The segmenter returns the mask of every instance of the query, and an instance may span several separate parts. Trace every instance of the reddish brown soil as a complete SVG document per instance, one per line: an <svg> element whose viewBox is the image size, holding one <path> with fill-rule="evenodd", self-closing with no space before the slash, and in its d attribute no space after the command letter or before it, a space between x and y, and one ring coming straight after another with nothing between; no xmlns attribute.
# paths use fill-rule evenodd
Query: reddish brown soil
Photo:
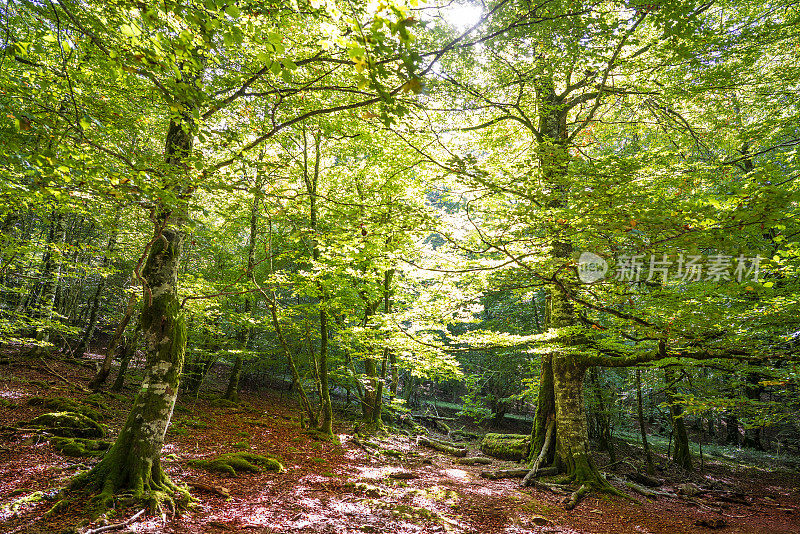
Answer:
<svg viewBox="0 0 800 534"><path fill-rule="evenodd" d="M735 488L746 495L741 503L721 502L710 493L693 498L663 497L650 501L635 495L634 501L591 495L569 513L561 503L563 496L536 489L520 488L517 480L489 481L478 476L484 466L468 467L455 464L450 457L419 447L401 435L376 438L382 448L402 452L400 459L357 445L345 424L337 429L341 445L318 441L303 433L297 421L292 399L275 393L245 394L243 407L215 407L209 400L179 401L163 454L176 458L166 463L168 474L178 482L198 482L230 489L230 499L195 489L196 506L179 517L146 516L117 532L246 533L319 532L324 533L638 533L706 533L713 529L695 523L723 519L725 526L714 530L726 533L800 533L800 493L797 474L772 472L756 468L736 471L719 464L706 465L706 474L692 478L702 486L714 485ZM43 515L56 502L54 497L9 509L9 504L38 490L51 497L79 470L97 461L65 457L53 450L47 441L32 433L8 428L47 410L25 404L31 396L67 396L80 399L87 395L66 383L86 384L91 369L50 359L45 371L39 360L15 361L0 368L0 398L14 403L0 408L0 533L59 533L75 527L79 532L101 525L86 522L85 499L78 499L62 511L44 520ZM239 450L245 441L253 452L276 455L285 460L286 472L224 477L188 466L188 460ZM104 422L114 433L121 427L130 399L106 397L111 417ZM114 524L135 514L136 506L121 506L108 520ZM410 473L414 478L406 480L390 478L394 472ZM682 481L673 477L672 486Z"/></svg>

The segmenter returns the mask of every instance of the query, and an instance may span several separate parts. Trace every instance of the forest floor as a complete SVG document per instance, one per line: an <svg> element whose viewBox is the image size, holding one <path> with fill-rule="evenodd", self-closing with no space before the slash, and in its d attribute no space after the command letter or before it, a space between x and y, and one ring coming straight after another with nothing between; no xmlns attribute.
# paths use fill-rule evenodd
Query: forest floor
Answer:
<svg viewBox="0 0 800 534"><path fill-rule="evenodd" d="M800 533L800 478L795 464L746 465L722 458L706 458L703 474L686 475L675 471L657 471L667 496L650 499L632 493L632 500L590 494L574 511L565 511L561 496L542 489L520 488L519 479L487 480L479 475L487 466L460 466L449 456L417 446L412 439L395 433L371 438L377 449L353 438L351 422L337 425L338 444L316 440L301 428L294 401L287 395L274 392L244 393L240 406L230 406L204 395L199 400L179 399L164 449L166 470L174 481L192 485L196 504L181 516L145 515L117 532L220 533L473 533L697 533L714 531L728 533ZM11 355L11 364L0 366L0 533L38 533L83 532L104 523L88 523L85 498L46 518L44 513L56 503L56 493L78 472L91 466L95 459L72 458L59 453L38 433L10 428L49 410L27 402L33 397L68 397L80 402L89 395L82 389L92 374L91 366L58 360L24 359ZM286 472L245 473L231 478L190 466L189 461L242 450L282 458ZM133 394L129 388L124 395L103 394L103 422L113 437L123 424ZM642 464L641 449L620 441L616 469L620 473ZM116 524L134 515L139 508L121 506L104 520ZM678 489L689 481L700 491L682 496ZM496 461L492 468L520 466L511 462ZM598 465L608 465L608 456L597 454ZM209 488L228 491L229 497L213 493ZM480 454L474 441L469 456Z"/></svg>

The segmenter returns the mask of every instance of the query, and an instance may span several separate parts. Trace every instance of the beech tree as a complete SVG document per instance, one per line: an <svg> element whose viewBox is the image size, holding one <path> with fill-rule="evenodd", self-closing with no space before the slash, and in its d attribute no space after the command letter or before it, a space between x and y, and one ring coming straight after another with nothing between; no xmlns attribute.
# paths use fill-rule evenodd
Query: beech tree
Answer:
<svg viewBox="0 0 800 534"><path fill-rule="evenodd" d="M718 326L688 324L690 310L674 308L675 300L715 290L714 277L674 280L664 275L665 288L657 289L658 278L631 277L613 257L640 254L677 258L696 250L732 250L755 258L758 239L746 230L734 237L725 228L749 229L787 218L791 193L771 186L779 179L754 179L752 165L741 166L748 180L743 197L763 199L747 205L727 203L719 195L734 185L729 165L748 161L754 152L778 156L797 139L786 131L787 122L759 119L751 108L744 130L773 132L753 150L754 139L740 129L707 140L711 110L745 90L750 77L733 51L745 46L754 51L762 31L784 34L795 13L764 24L758 6L739 11L734 6L682 3L654 6L554 2L533 6L501 2L487 5L482 19L464 38L465 53L444 59L429 108L435 135L444 149L427 151L418 140L408 138L409 144L452 177L453 196L459 195L465 219L474 229L474 240L458 245L469 254L491 254L497 259L481 268L514 268L525 287L548 289L547 333L529 338L542 362L530 460L534 467L552 465L578 485L570 506L591 489L615 493L590 458L583 387L587 370L595 366L620 367L658 361L660 365L676 364L678 356L752 358L734 349L736 337L720 336ZM579 280L578 261L581 251L598 251L612 267L609 282L588 286ZM745 285L725 284L726 293L741 298L757 284L773 285L753 275L755 260L738 266L751 277ZM717 321L726 311L723 302L705 298L703 312ZM789 42L780 40L767 54L783 55ZM750 25L759 29L742 36L730 28ZM682 465L689 467L686 447L676 452ZM673 403L675 424L683 425L680 407ZM698 347L698 341L716 336L726 339ZM727 80L724 90L713 83L719 76ZM497 40L499 27L513 28ZM466 125L459 130L445 124L454 121ZM750 138L743 147L735 142L743 137ZM480 49L465 45L480 42Z"/></svg>
<svg viewBox="0 0 800 534"><path fill-rule="evenodd" d="M144 6L137 4L78 4L65 1L45 6L26 5L12 10L16 20L15 40L7 45L18 65L33 70L33 95L21 98L45 118L55 117L65 125L58 147L58 158L43 161L41 167L62 169L65 177L88 169L94 182L112 178L109 193L137 199L148 209L153 231L135 275L144 288L141 324L147 363L144 379L127 422L111 450L93 470L75 481L72 486L98 489L106 500L119 490L131 489L136 496L149 495L153 502L170 501L169 494L179 490L164 473L160 463L160 452L175 400L185 350L186 326L178 294L178 267L181 261L188 210L194 191L236 164L239 155L259 146L280 131L313 116L373 105L387 124L395 113L391 97L413 77L416 60L407 47L413 22L402 6L384 6L380 11L367 13L364 6L339 5L251 5L244 8L212 1ZM140 103L124 100L131 87L145 100L147 115L158 117L158 126L148 133L152 144L165 131L162 157L151 147L141 156L124 152L125 139L139 137L142 129L128 130ZM247 118L247 103L255 96L272 99L262 131L253 136L237 132L234 116ZM328 96L324 102L303 96L322 91ZM405 66L398 72L389 68L397 62ZM200 146L218 149L211 156Z"/></svg>

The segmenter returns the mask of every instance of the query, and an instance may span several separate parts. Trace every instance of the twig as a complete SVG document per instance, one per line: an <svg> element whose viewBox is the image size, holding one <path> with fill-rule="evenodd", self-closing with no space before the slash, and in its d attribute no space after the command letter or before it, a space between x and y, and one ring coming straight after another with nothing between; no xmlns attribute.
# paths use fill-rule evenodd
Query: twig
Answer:
<svg viewBox="0 0 800 534"><path fill-rule="evenodd" d="M88 530L83 533L86 534L99 534L103 532L120 529L132 523L145 513L145 509L142 509L126 521L119 523Z"/></svg>
<svg viewBox="0 0 800 534"><path fill-rule="evenodd" d="M73 387L79 391L86 393L90 392L89 390L79 385L72 382L63 376L59 374L51 368L49 366L44 359L40 358L41 363L50 374L61 380L72 387Z"/></svg>

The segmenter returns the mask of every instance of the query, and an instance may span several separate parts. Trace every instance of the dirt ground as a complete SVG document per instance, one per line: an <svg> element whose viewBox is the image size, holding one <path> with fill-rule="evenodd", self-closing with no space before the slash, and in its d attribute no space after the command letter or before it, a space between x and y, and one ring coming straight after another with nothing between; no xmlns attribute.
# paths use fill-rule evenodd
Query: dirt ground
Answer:
<svg viewBox="0 0 800 534"><path fill-rule="evenodd" d="M211 398L179 399L163 454L167 472L177 482L193 485L194 506L181 516L144 515L116 532L215 533L505 533L709 533L799 533L800 525L800 477L797 472L781 471L769 466L747 467L706 462L704 474L656 473L665 483L657 489L665 494L651 500L633 492L631 500L590 494L573 512L564 510L563 496L544 489L519 487L519 479L487 480L479 475L487 466L462 466L449 456L421 447L404 435L376 436L371 443L353 439L351 424L337 426L339 444L315 440L300 428L293 400L284 393L243 393L241 406L221 406ZM63 456L42 435L12 427L49 410L26 403L32 396L84 398L89 394L81 389L92 374L91 365L78 365L54 359L22 360L12 355L11 364L0 366L0 533L74 533L127 520L140 509L133 505L123 506L90 524L86 518L86 498L78 498L60 512L43 517L57 501L56 493L76 474L98 460ZM190 466L188 461L243 450L280 457L286 465L285 473L246 473L236 477L226 477ZM123 396L105 396L107 425L113 437L121 426L131 402L131 390ZM616 467L621 474L642 462L637 448L628 446ZM680 485L692 481L702 492L690 496L679 494ZM513 467L517 464L498 461L490 468ZM208 487L227 490L229 497L209 492ZM477 443L471 443L470 455L478 455ZM29 498L35 492L42 492L38 500ZM599 466L609 460L598 455Z"/></svg>

